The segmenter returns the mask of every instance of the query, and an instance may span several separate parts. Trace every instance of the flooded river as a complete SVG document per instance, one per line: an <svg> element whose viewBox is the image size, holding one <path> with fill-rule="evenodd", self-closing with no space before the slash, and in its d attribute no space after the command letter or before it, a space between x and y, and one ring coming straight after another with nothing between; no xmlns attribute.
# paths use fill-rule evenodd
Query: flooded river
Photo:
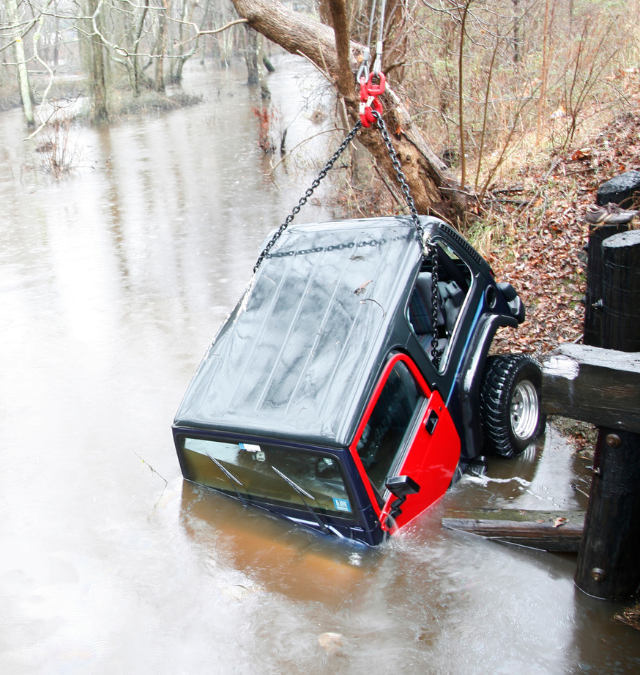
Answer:
<svg viewBox="0 0 640 675"><path fill-rule="evenodd" d="M193 63L184 88L204 95L202 104L163 115L122 122L107 129L72 128L69 138L77 169L56 181L42 170L42 154L26 143L19 110L0 114L0 380L0 674L128 674L135 675L393 673L512 675L640 672L640 633L612 620L620 606L589 599L572 586L576 558L492 543L440 528L443 508L488 507L584 509L586 465L551 427L542 446L515 460L492 460L488 479L466 478L403 535L374 551L310 533L182 481L169 429L177 406L211 338L243 290L265 235L280 223L306 187L316 156L328 153L323 135L305 153L304 172L277 172L277 186L268 176L269 162L257 147L256 92L246 88L244 69L208 73ZM330 105L310 68L287 57L269 81L289 146L324 129L313 122ZM328 218L329 212L316 204L303 209L299 221Z"/></svg>

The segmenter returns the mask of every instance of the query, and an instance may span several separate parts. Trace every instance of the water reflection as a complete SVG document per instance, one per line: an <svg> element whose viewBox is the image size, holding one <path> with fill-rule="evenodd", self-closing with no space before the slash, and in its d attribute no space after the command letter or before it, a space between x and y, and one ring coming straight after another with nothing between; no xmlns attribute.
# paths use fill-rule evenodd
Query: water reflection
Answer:
<svg viewBox="0 0 640 675"><path fill-rule="evenodd" d="M186 532L198 546L222 548L228 565L246 572L251 578L251 588L283 593L297 600L316 601L334 605L349 597L380 556L379 552L308 531L286 520L274 517L254 507L243 507L240 503L207 489L185 481L182 488L181 520ZM242 587L238 592L242 594L248 588Z"/></svg>

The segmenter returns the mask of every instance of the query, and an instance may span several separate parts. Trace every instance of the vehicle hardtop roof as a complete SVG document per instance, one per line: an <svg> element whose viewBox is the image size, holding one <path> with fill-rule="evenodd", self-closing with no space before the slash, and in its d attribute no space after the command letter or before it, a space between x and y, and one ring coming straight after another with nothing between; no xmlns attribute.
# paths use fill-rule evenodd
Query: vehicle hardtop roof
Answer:
<svg viewBox="0 0 640 675"><path fill-rule="evenodd" d="M294 225L283 233L250 282L245 293L213 341L191 383L176 416L174 425L330 446L347 446L352 440L382 362L394 342L393 331L398 312L403 312L409 287L421 265L421 247L412 221L404 216ZM420 218L428 237L442 224L438 219Z"/></svg>

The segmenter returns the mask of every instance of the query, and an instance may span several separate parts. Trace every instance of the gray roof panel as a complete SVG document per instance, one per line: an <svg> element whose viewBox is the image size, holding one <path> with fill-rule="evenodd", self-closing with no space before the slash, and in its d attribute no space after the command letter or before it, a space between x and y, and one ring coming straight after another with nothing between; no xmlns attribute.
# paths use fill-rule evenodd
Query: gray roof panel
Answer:
<svg viewBox="0 0 640 675"><path fill-rule="evenodd" d="M381 359L402 298L419 265L421 253L416 232L407 218L379 218L294 226L285 231L254 276L247 291L213 341L189 387L176 416L176 425L343 446L351 441Z"/></svg>

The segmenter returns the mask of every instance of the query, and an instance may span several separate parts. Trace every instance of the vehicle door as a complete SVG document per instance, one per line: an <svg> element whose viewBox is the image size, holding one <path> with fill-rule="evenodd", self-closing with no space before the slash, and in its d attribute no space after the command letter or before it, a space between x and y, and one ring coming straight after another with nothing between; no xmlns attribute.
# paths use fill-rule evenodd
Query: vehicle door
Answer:
<svg viewBox="0 0 640 675"><path fill-rule="evenodd" d="M449 486L460 457L460 440L450 415L438 392L430 390L412 360L406 354L395 354L387 364L368 404L350 450L383 528L391 531L406 525L443 495ZM406 474L420 486L419 492L408 496L402 507L402 511L393 524L388 516L395 498L384 486L389 478Z"/></svg>

